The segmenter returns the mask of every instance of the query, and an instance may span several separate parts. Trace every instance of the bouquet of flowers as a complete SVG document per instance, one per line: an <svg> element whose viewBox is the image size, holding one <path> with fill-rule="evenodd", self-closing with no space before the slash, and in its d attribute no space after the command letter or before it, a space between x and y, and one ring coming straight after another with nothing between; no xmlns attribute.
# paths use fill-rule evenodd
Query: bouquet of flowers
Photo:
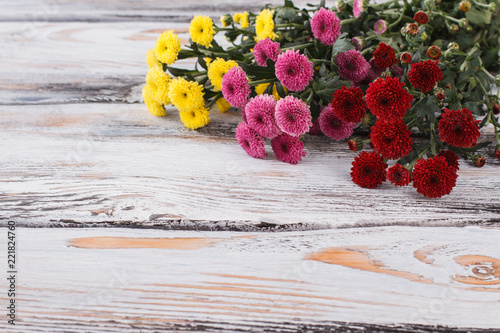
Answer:
<svg viewBox="0 0 500 333"><path fill-rule="evenodd" d="M361 151L352 162L351 176L354 183L367 188L374 188L388 180L396 186L406 186L410 184L424 196L434 198L449 194L456 183L460 156L481 167L486 160L478 151L493 142L481 141L480 128L493 125L496 138L495 157L500 158L499 120L500 106L496 87L500 86L499 68L500 20L496 4L487 0L394 0L372 5L368 0L338 0L334 8L326 8L324 0L317 6L298 8L289 0L285 0L283 6L262 8L259 13L247 12L223 15L218 26L208 16L194 16L189 27L190 44L182 49L180 40L172 30L167 30L159 36L154 49L148 50L147 61L150 67L143 90L144 101L151 113L157 116L165 116L165 105L172 104L178 109L180 119L187 128L197 129L210 123L209 111L215 103L222 113L230 109L241 110L242 122L236 127L236 139L249 156L262 159L267 156L265 145L268 139L277 159L295 165L306 155L303 139L305 135L325 135L334 140L347 140L351 151ZM183 69L172 66L177 59L196 58L195 69ZM217 33L224 34L231 46L224 48L213 38ZM366 137L352 137L357 132ZM389 159L396 162L389 168ZM367 146L371 151L362 151Z"/></svg>

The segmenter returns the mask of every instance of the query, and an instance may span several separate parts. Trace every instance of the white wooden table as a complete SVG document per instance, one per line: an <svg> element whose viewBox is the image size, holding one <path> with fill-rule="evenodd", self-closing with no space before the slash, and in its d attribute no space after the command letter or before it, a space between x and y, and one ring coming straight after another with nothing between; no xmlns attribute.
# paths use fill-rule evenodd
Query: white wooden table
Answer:
<svg viewBox="0 0 500 333"><path fill-rule="evenodd" d="M17 272L17 326L8 325L6 316L1 316L1 332L98 332L207 331L299 332L326 331L443 332L455 327L458 332L500 331L500 167L491 148L484 151L488 163L481 169L462 161L457 186L450 195L430 201L409 188L401 189L386 183L374 191L354 186L348 173L354 155L344 142L337 143L324 138L306 138L307 157L295 167L278 161L271 156L264 160L250 159L235 141L234 132L241 115L211 110L212 124L196 132L185 129L172 108L164 119L151 116L141 101L140 92L147 69L145 54L161 31L174 28L186 43L188 22L193 14L208 14L215 18L226 12L258 10L261 0L248 5L246 1L156 1L134 2L122 0L94 1L3 1L0 16L0 157L0 226L16 221ZM7 271L7 228L0 228L0 259L2 270ZM1 279L2 309L9 303L6 278ZM491 138L493 133L486 129L482 134Z"/></svg>

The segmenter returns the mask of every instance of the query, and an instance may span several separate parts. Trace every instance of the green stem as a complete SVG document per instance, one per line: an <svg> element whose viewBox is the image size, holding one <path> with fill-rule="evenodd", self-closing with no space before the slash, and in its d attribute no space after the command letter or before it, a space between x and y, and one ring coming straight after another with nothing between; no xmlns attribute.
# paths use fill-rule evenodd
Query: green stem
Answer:
<svg viewBox="0 0 500 333"><path fill-rule="evenodd" d="M495 137L496 139L497 145L500 145L500 139L499 134L498 127L494 126Z"/></svg>
<svg viewBox="0 0 500 333"><path fill-rule="evenodd" d="M218 99L222 96L222 92L220 90L215 97L214 96L213 100L208 103L206 107L209 111L210 109L217 100Z"/></svg>
<svg viewBox="0 0 500 333"><path fill-rule="evenodd" d="M409 130L414 126L417 120L416 117L414 118L407 124L406 124Z"/></svg>
<svg viewBox="0 0 500 333"><path fill-rule="evenodd" d="M297 50L304 49L310 46L314 46L314 43L308 43L300 45L296 46L293 46L285 48L280 49L283 51L290 50L290 49Z"/></svg>
<svg viewBox="0 0 500 333"><path fill-rule="evenodd" d="M405 167L407 170L411 170L413 167L417 162L419 160L425 155L430 148L430 145L427 145L425 149L416 157L416 159Z"/></svg>
<svg viewBox="0 0 500 333"><path fill-rule="evenodd" d="M260 80L249 82L249 84L250 86L254 86L265 83L271 83L276 81L276 79L272 78L274 79L266 79Z"/></svg>
<svg viewBox="0 0 500 333"><path fill-rule="evenodd" d="M358 18L349 18L351 19L346 19L341 21L341 26L347 24L358 21L360 19Z"/></svg>
<svg viewBox="0 0 500 333"><path fill-rule="evenodd" d="M312 99L314 94L314 90L312 88L310 92L310 93L306 101L306 105L307 104L309 105Z"/></svg>

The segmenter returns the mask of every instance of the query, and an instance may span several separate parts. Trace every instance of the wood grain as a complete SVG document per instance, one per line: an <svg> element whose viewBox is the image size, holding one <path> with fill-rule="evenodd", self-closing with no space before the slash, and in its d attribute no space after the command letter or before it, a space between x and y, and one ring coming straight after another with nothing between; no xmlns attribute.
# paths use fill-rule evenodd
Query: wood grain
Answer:
<svg viewBox="0 0 500 333"><path fill-rule="evenodd" d="M113 229L17 229L19 248L19 282L18 287L19 321L13 332L38 332L44 329L51 332L134 332L166 329L182 331L248 330L274 332L289 332L305 329L349 328L353 331L416 332L431 331L440 332L451 327L469 328L470 332L500 329L500 285L485 281L499 281L499 230L489 230L478 227L448 228L382 227L378 228L269 233L240 233L241 238L230 232L207 232ZM102 238L149 243L150 246L109 248L81 245L93 239L100 242ZM180 242L205 239L211 245L192 248L154 246L158 239ZM351 256L341 256L339 260L318 260L313 256L333 249L350 251ZM414 256L416 250L434 247L427 255L436 265L424 264ZM0 320L0 329L7 329L6 323ZM353 253L362 254L358 262ZM446 325L441 328L431 325ZM413 279L417 275L423 279Z"/></svg>
<svg viewBox="0 0 500 333"><path fill-rule="evenodd" d="M143 104L71 104L62 106L39 105L30 107L18 106L1 107L0 130L0 183L1 221L15 219L20 225L41 226L126 226L130 225L161 228L194 228L228 230L255 230L299 223L296 227L306 229L333 227L401 224L406 225L461 225L475 223L498 225L500 213L500 170L493 156L487 155L489 163L482 168L475 168L462 161L457 186L451 194L436 200L426 199L410 188L397 188L387 183L375 190L363 189L353 184L349 175L351 162L356 154L348 150L345 142L336 143L326 138L306 137L305 144L308 155L304 161L294 166L277 161L268 145L269 157L264 160L252 159L245 154L234 139L234 129L241 118L238 113L212 111L212 124L199 131L191 131L183 128L175 111L170 109L166 118L152 117Z"/></svg>

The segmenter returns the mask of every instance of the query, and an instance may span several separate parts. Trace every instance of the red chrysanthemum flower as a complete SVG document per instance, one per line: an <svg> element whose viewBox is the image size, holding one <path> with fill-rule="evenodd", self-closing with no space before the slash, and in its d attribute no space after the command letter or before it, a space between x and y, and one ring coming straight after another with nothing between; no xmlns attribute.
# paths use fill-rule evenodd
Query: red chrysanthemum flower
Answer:
<svg viewBox="0 0 500 333"><path fill-rule="evenodd" d="M397 63L397 59L396 58L394 49L390 46L385 44L385 43L380 42L378 47L373 53L374 60L376 65L381 69L384 69L388 67L391 67L392 65Z"/></svg>
<svg viewBox="0 0 500 333"><path fill-rule="evenodd" d="M371 141L373 144L375 150L385 157L391 159L398 159L408 155L412 150L412 144L413 142L410 136L412 134L402 120L391 123L384 122L378 120L371 128Z"/></svg>
<svg viewBox="0 0 500 333"><path fill-rule="evenodd" d="M438 153L438 156L441 156L445 158L449 166L453 167L457 172L459 169L459 164L458 160L459 160L458 156L451 150L446 150L448 151L442 150Z"/></svg>
<svg viewBox="0 0 500 333"><path fill-rule="evenodd" d="M426 92L431 90L439 80L443 79L443 75L441 70L438 66L438 61L426 60L428 61L419 62L412 64L410 70L408 74L410 82L414 87L422 90L422 92Z"/></svg>
<svg viewBox="0 0 500 333"><path fill-rule="evenodd" d="M414 16L414 20L419 24L424 24L428 23L429 18L427 14L426 13L422 11L418 11Z"/></svg>
<svg viewBox="0 0 500 333"><path fill-rule="evenodd" d="M413 59L412 60L412 55L410 53L406 52L402 53L400 58L402 63L407 63L405 64L411 63Z"/></svg>
<svg viewBox="0 0 500 333"><path fill-rule="evenodd" d="M358 87L354 87L348 88L344 86L340 89L335 91L331 102L335 113L339 118L345 121L357 123L362 119L366 112L367 105L363 99L363 91Z"/></svg>
<svg viewBox="0 0 500 333"><path fill-rule="evenodd" d="M396 121L404 116L407 109L411 108L411 103L414 98L407 90L403 88L405 84L397 78L388 77L384 79L379 77L375 82L370 84L366 92L366 103L372 114L373 114L382 119L383 121L392 122Z"/></svg>
<svg viewBox="0 0 500 333"><path fill-rule="evenodd" d="M499 160L500 158L500 145L497 145L495 151L495 158L496 156Z"/></svg>
<svg viewBox="0 0 500 333"><path fill-rule="evenodd" d="M449 110L445 107L445 112L443 113L438 125L438 130L441 140L446 143L458 147L474 147L477 143L477 139L481 136L477 124L480 120L474 121L472 115L472 114L466 107L461 110Z"/></svg>
<svg viewBox="0 0 500 333"><path fill-rule="evenodd" d="M436 92L436 95L437 99L441 101L442 100L446 97L444 91L440 91Z"/></svg>
<svg viewBox="0 0 500 333"><path fill-rule="evenodd" d="M406 168L399 164L395 164L395 165L387 170L387 178L390 182L396 186L406 186L410 183L410 179L409 172Z"/></svg>
<svg viewBox="0 0 500 333"><path fill-rule="evenodd" d="M430 47L429 47L426 53L426 55L430 58L434 60L438 60L441 56L441 50L438 46L434 45Z"/></svg>
<svg viewBox="0 0 500 333"><path fill-rule="evenodd" d="M351 173L350 174L353 182L358 185L362 187L369 188L375 188L386 180L386 169L388 165L384 161L383 157L376 152L368 152L362 151L354 160L352 163Z"/></svg>
<svg viewBox="0 0 500 333"><path fill-rule="evenodd" d="M453 167L449 166L445 158L441 156L436 156L433 158L418 160L412 171L413 186L418 192L429 198L436 198L450 193L456 183L457 173Z"/></svg>

